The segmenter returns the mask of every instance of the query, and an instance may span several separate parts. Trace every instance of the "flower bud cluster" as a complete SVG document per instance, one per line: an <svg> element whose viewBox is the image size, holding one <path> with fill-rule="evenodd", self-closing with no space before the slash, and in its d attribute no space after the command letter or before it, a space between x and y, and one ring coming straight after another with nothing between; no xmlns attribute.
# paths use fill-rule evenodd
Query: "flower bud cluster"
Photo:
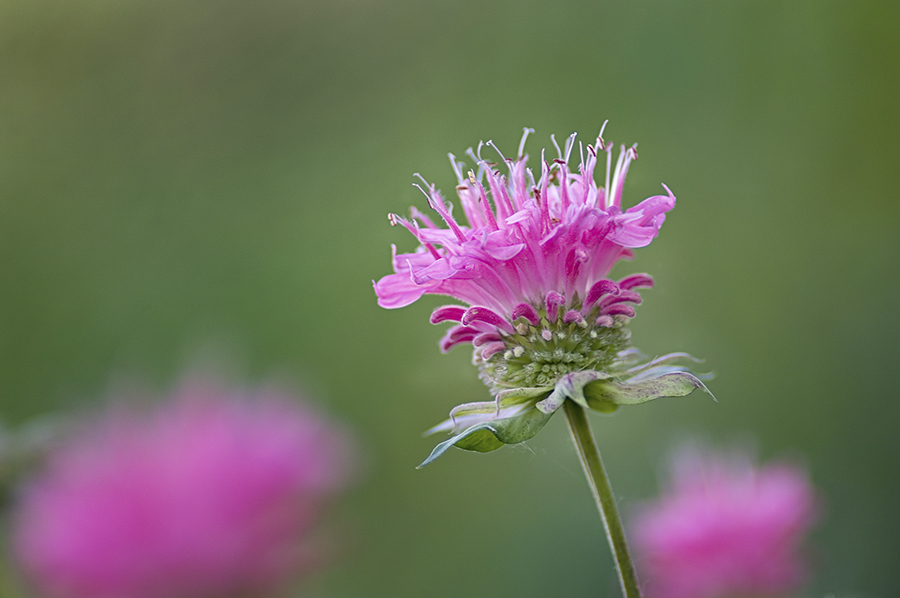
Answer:
<svg viewBox="0 0 900 598"><path fill-rule="evenodd" d="M626 317L617 316L611 326L590 324L583 318L566 323L561 316L551 322L548 318L545 310L541 308L538 327L521 318L515 324L516 334L503 336L504 350L496 352L485 359L477 348L472 361L479 367L481 379L496 393L505 388L551 386L564 375L572 372L588 370L606 371L612 366L620 352L628 347L631 333L625 326Z"/></svg>

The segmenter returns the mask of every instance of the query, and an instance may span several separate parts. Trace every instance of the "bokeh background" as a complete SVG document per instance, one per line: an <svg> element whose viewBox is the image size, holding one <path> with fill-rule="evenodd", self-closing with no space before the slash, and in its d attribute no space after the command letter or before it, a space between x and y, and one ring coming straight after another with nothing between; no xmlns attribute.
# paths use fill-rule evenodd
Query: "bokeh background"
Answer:
<svg viewBox="0 0 900 598"><path fill-rule="evenodd" d="M607 140L641 144L624 193L629 206L669 184L680 200L654 244L615 272L649 271L657 279L632 325L636 344L650 355L682 349L706 358L718 404L702 396L660 401L595 419L595 431L623 509L657 493L660 466L680 439L696 436L715 444L754 443L762 459L786 456L804 461L825 499L823 521L809 542L817 572L807 595L889 596L900 586L897 359L900 330L900 215L896 176L900 150L900 5L892 2L777 1L397 1L7 0L0 5L0 415L11 427L100 404L123 376L164 391L197 362L216 363L237 381L290 380L355 428L365 453L364 477L332 516L338 554L332 568L307 583L304 594L327 597L615 595L615 580L606 542L561 417L528 444L484 456L454 450L423 471L413 469L435 442L420 435L458 403L487 398L464 348L442 356L427 318L438 297L395 312L377 308L370 281L389 272L390 243L409 251L414 241L384 217L425 201L411 185L416 171L452 195L455 181L446 157L489 138L513 154L523 126L534 127L530 153L575 130L590 141L608 118Z"/></svg>

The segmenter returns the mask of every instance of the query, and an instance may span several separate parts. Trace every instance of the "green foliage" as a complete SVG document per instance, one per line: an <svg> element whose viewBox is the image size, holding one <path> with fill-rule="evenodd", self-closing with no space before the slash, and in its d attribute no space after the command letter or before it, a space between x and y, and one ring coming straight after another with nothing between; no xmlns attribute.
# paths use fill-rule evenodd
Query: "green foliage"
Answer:
<svg viewBox="0 0 900 598"><path fill-rule="evenodd" d="M438 444L418 468L424 467L442 455L452 446L470 451L489 452L497 450L505 444L517 444L533 438L544 426L552 415L568 400L590 409L607 414L615 412L619 405L638 405L658 398L687 396L697 389L713 395L696 376L684 371L669 371L655 374L653 369L641 374L640 379L619 382L606 373L595 371L581 371L568 374L559 379L553 388L533 388L511 389L499 393L495 401L462 404L451 410L451 418L428 432L449 431L455 435Z"/></svg>

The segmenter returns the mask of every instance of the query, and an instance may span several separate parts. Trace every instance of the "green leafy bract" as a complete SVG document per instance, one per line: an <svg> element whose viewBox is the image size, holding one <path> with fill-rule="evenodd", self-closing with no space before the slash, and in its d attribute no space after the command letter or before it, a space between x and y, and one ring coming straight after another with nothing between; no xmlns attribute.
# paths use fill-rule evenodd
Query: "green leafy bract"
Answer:
<svg viewBox="0 0 900 598"><path fill-rule="evenodd" d="M489 452L499 449L505 444L517 444L532 438L542 429L549 419L569 399L585 408L604 413L613 413L621 405L638 405L658 398L687 396L698 388L716 399L701 380L693 374L662 363L682 356L676 354L658 359L644 367L634 368L628 371L633 376L623 381L607 373L591 370L573 372L561 377L554 387L520 388L501 391L494 401L461 404L452 410L449 419L431 429L428 433L443 431L451 433L452 437L438 444L419 468L432 462L453 446L470 451Z"/></svg>
<svg viewBox="0 0 900 598"><path fill-rule="evenodd" d="M594 404L636 405L644 403L658 398L687 396L695 390L699 389L715 398L701 380L689 372L681 371L663 373L657 377L634 379L628 382L621 383L614 380L599 380L588 383L583 389L583 393L587 400L589 407L594 408Z"/></svg>
<svg viewBox="0 0 900 598"><path fill-rule="evenodd" d="M505 444L517 444L529 439L536 435L553 414L546 414L535 408L531 408L516 416L479 423L471 426L462 432L437 445L419 468L423 467L442 455L447 450L454 445L462 449L480 452L488 452L499 449Z"/></svg>

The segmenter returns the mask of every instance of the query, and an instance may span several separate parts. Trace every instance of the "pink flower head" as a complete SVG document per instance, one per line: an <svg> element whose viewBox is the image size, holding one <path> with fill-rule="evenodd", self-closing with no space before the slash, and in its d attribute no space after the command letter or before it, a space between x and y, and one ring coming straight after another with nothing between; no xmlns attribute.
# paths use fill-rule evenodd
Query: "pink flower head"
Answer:
<svg viewBox="0 0 900 598"><path fill-rule="evenodd" d="M468 310L456 306L436 310L432 322L452 320L461 324L452 328L441 344L444 351L459 343L472 343L489 353L494 350L492 335L513 332L516 319L538 322L537 310L544 306L552 315L576 321L591 317L591 323L604 316L634 316L633 309L626 304L641 301L632 288L653 285L649 276L629 277L618 284L604 280L617 260L632 255L630 249L650 244L676 200L667 187L665 195L651 197L623 211L622 192L627 171L636 154L636 147L622 148L610 181L613 143L605 143L600 135L594 145L579 146L581 161L577 172L570 172L569 164L575 144L575 134L569 137L563 151L557 147L558 158L548 162L542 150L540 176L536 183L523 152L529 129L525 130L516 160L506 158L488 141L508 168L506 176L491 163L472 153L479 168L463 176L464 164L449 156L459 182L457 191L468 225L458 222L439 192L431 184L425 194L438 219L433 219L412 207L410 220L391 214L390 220L407 228L421 244L414 253L393 255L394 272L374 284L380 306L395 309L412 303L425 294L449 295L471 306ZM599 155L606 154L606 187L598 187L593 178ZM607 302L600 307L597 302L605 296Z"/></svg>
<svg viewBox="0 0 900 598"><path fill-rule="evenodd" d="M346 483L349 449L344 434L307 407L286 395L265 390L250 396L196 380L182 386L171 400L146 411L122 407L77 434L51 454L44 470L23 489L14 521L13 551L39 592L49 598L225 598L269 595L315 561L308 535L326 501Z"/></svg>
<svg viewBox="0 0 900 598"><path fill-rule="evenodd" d="M374 283L379 305L386 308L403 308L426 294L444 294L464 303L439 307L432 313L431 323L453 322L440 344L444 352L459 344L472 344L480 376L495 394L495 401L466 403L451 410L451 419L432 429L455 434L433 451L426 464L452 446L484 452L532 438L566 399L607 414L622 404L634 404L665 396L683 396L698 388L709 392L698 378L669 363L689 355L671 354L640 366L641 354L630 347L627 322L642 299L636 289L651 287L654 281L646 274L633 274L616 281L606 278L618 260L632 256L632 249L648 245L657 235L667 212L675 206L675 196L664 186L667 195L653 196L623 211L622 196L625 178L637 149L622 147L613 170L612 145L599 136L593 145L578 145L579 164L575 173L569 169L576 146L574 133L566 142L551 162L542 150L538 179L528 167L524 148L530 129L526 129L515 160L506 158L491 142L487 143L505 164L506 174L481 156L483 144L469 154L478 167L464 176L464 164L449 155L459 183L456 189L467 223L456 220L449 205L432 184L423 190L436 217L431 217L412 207L410 220L391 214L390 223L403 225L420 243L414 253L393 254L393 273ZM605 185L599 188L593 177L600 156L606 155Z"/></svg>
<svg viewBox="0 0 900 598"><path fill-rule="evenodd" d="M806 578L806 569L799 550L802 538L816 520L816 496L805 471L794 465L778 462L756 468L747 455L722 455L682 452L674 462L670 486L658 501L646 505L639 511L632 527L638 567L645 585L648 598L721 598L741 596L780 596L797 589Z"/></svg>

